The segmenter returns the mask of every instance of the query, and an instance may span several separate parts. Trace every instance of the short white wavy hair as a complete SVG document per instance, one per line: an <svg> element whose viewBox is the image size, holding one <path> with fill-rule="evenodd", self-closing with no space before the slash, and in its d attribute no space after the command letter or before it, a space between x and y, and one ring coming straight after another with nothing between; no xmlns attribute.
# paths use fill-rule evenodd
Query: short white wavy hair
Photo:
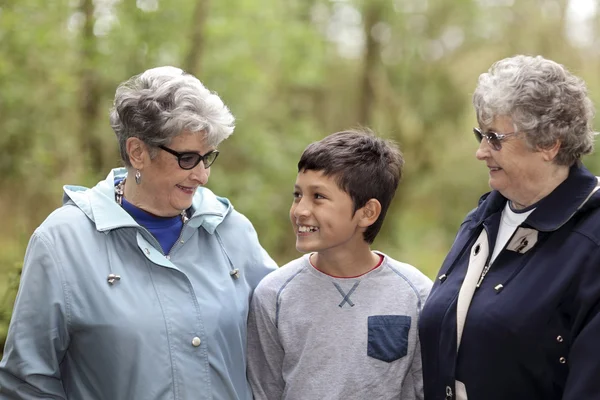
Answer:
<svg viewBox="0 0 600 400"><path fill-rule="evenodd" d="M496 117L506 116L511 118L517 130L525 133L529 146L533 149L547 149L553 147L558 140L562 144L554 162L560 165L572 165L584 155L591 153L594 148L594 132L592 124L595 112L592 102L588 96L585 82L572 74L562 65L539 56L535 57L520 55L495 62L487 73L481 74L473 98L473 103L480 126L489 126Z"/></svg>
<svg viewBox="0 0 600 400"><path fill-rule="evenodd" d="M110 112L110 123L118 139L121 158L127 167L131 166L125 143L131 137L137 137L151 147L151 156L155 155L157 146L166 145L176 136L184 132L203 133L208 145L215 147L233 133L235 120L231 112L218 95L210 91L195 77L178 68L170 66L164 66L147 70L141 74L132 77L119 85L116 91L113 107Z"/></svg>

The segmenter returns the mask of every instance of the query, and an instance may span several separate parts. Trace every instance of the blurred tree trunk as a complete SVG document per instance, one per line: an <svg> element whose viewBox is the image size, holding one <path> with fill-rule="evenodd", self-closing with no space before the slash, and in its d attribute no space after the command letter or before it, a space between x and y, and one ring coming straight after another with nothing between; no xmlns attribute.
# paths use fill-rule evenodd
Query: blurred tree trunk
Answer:
<svg viewBox="0 0 600 400"><path fill-rule="evenodd" d="M361 88L359 92L359 96L358 123L363 126L368 126L371 121L371 115L375 100L374 84L373 79L376 70L379 63L380 46L373 36L372 31L373 27L379 22L382 11L381 3L377 1L370 1L366 3L363 14L364 26L365 46L363 62L363 70L361 80Z"/></svg>
<svg viewBox="0 0 600 400"><path fill-rule="evenodd" d="M96 38L94 34L94 7L93 0L83 0L80 9L85 18L82 31L80 55L81 59L80 80L79 108L80 120L80 127L79 125L81 147L85 157L89 158L90 167L93 172L97 173L101 171L103 167L102 146L96 135L95 129L97 116L99 107L100 93L98 78L94 68L97 55L96 44Z"/></svg>
<svg viewBox="0 0 600 400"><path fill-rule="evenodd" d="M189 45L189 50L184 62L183 67L185 71L195 75L200 74L200 68L202 60L202 55L205 45L205 28L210 5L210 0L197 0L196 3L192 20L192 24Z"/></svg>

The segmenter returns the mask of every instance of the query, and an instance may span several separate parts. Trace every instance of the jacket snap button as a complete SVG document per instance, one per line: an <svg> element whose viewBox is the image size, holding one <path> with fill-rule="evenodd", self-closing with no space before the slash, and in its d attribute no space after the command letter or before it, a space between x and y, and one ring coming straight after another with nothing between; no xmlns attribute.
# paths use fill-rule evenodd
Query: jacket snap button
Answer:
<svg viewBox="0 0 600 400"><path fill-rule="evenodd" d="M564 357L560 357L559 361L561 364L565 364L566 362L566 358Z"/></svg>
<svg viewBox="0 0 600 400"><path fill-rule="evenodd" d="M559 335L560 336L557 336L556 340L558 341L556 342L562 343L564 341L563 337Z"/></svg>
<svg viewBox="0 0 600 400"><path fill-rule="evenodd" d="M192 344L195 348L196 347L200 346L201 342L201 339L198 337L194 337L192 340Z"/></svg>

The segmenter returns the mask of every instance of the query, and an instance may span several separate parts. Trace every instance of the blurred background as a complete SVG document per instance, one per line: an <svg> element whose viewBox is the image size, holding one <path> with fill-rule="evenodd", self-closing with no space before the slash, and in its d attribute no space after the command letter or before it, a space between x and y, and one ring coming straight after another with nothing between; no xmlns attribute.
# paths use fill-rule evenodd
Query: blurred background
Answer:
<svg viewBox="0 0 600 400"><path fill-rule="evenodd" d="M405 176L374 247L397 259L412 264L434 278L464 215L477 204L480 195L487 191L487 168L473 157L478 146L470 129L477 124L470 102L478 77L495 61L519 53L541 55L561 63L586 80L593 100L600 105L600 12L598 0L68 0L0 0L0 345L4 341L26 245L33 230L61 203L63 184L93 185L120 164L116 140L107 120L117 83L148 68L161 65L176 65L194 74L210 89L218 93L238 119L235 134L223 143L208 186L218 194L227 198L254 223L263 246L280 265L298 256L288 218L298 158L307 144L342 129L364 126L399 143L406 158ZM583 161L594 172L600 175L600 155L591 155Z"/></svg>

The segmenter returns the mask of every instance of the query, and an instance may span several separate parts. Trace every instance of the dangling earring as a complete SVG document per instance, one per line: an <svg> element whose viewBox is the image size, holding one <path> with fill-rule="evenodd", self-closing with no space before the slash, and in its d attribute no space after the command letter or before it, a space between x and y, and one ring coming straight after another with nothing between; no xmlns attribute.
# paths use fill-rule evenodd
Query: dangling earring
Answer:
<svg viewBox="0 0 600 400"><path fill-rule="evenodd" d="M135 181L137 185L138 183L138 186L141 182L141 174L139 170L136 170L135 177Z"/></svg>

